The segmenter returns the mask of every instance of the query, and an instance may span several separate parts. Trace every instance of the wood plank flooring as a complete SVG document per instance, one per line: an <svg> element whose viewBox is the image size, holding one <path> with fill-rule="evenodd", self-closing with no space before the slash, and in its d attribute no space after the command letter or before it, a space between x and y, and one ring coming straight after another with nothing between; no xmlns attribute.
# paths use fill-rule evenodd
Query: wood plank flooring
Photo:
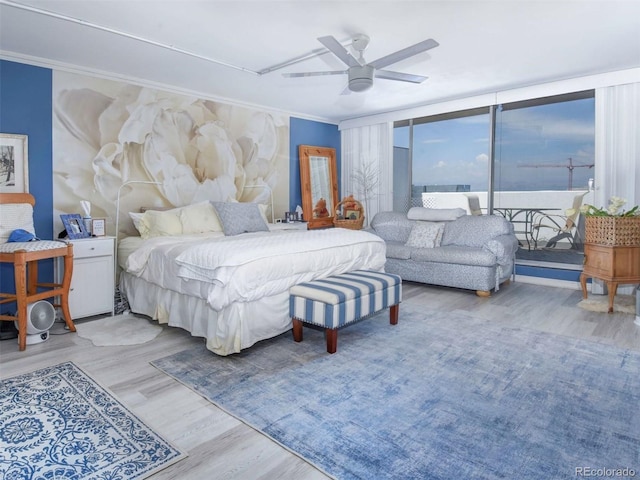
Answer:
<svg viewBox="0 0 640 480"><path fill-rule="evenodd" d="M26 351L18 352L17 340L0 341L0 377L5 378L61 362L72 361L118 397L124 404L157 432L190 456L149 478L155 479L288 479L303 480L330 478L304 460L215 406L191 390L151 366L148 362L203 343L202 339L191 337L186 331L166 326L157 338L143 345L112 347L95 347L89 341L71 333L64 334L63 324L56 324L52 331L60 334L41 344L28 346ZM566 335L640 351L640 327L635 325L633 315L588 312L576 307L581 298L580 291L515 282L505 285L489 298L479 298L472 292L405 282L403 286L404 302L445 311L461 310L499 324Z"/></svg>

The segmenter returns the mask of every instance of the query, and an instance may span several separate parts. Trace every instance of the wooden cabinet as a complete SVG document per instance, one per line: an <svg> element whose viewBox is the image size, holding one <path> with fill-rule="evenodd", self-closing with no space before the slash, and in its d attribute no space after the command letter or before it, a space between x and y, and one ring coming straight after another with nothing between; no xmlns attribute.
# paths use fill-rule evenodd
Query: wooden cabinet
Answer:
<svg viewBox="0 0 640 480"><path fill-rule="evenodd" d="M607 284L609 313L613 312L613 301L619 284L631 284L640 283L640 246L611 246L586 243L584 249L585 258L583 271L579 278L584 298L587 298L586 278L597 278L603 280Z"/></svg>
<svg viewBox="0 0 640 480"><path fill-rule="evenodd" d="M69 294L69 305L70 313L73 319L106 313L113 314L114 308L114 245L115 239L111 237L93 238L72 240L74 251L73 272ZM63 271L59 267L57 271Z"/></svg>

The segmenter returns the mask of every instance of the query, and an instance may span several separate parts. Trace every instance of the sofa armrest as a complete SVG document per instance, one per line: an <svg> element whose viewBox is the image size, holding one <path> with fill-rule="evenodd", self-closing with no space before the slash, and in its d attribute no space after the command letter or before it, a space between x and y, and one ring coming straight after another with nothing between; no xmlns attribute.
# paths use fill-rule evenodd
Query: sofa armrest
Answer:
<svg viewBox="0 0 640 480"><path fill-rule="evenodd" d="M513 261L516 252L518 248L518 241L514 234L504 234L487 241L483 246L484 249L492 253L496 256L497 260L500 265L506 265Z"/></svg>

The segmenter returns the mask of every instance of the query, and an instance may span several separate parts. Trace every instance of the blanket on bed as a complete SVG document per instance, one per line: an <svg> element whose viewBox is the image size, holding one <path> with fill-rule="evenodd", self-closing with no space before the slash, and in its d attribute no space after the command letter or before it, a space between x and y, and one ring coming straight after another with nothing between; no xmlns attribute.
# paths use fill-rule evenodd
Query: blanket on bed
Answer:
<svg viewBox="0 0 640 480"><path fill-rule="evenodd" d="M362 268L381 270L385 262L385 244L379 237L368 232L337 228L324 230L257 232L231 237L198 238L164 237L148 241L129 256L127 263L129 272L165 287L170 287L176 283L174 276L178 277L186 286L173 288L178 291L188 289L187 284L195 282L198 288L189 288L190 292L199 292L212 308L219 310L235 302L246 302L281 293L298 283ZM164 267L150 266L148 262L158 248L163 252L158 257L169 263Z"/></svg>

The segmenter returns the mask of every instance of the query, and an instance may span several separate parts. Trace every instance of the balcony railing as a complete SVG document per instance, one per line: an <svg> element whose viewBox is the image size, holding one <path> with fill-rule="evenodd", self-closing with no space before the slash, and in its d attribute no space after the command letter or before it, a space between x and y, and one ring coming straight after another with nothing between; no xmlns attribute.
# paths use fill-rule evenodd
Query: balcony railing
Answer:
<svg viewBox="0 0 640 480"><path fill-rule="evenodd" d="M579 264L582 259L574 257L576 253L581 254L582 250L581 230L583 224L579 219L577 229L571 235L549 243L558 233L558 225L554 224L551 219L563 227L567 209L572 208L574 198L586 190L560 191L548 191L517 191L495 192L494 197L494 214L500 214L512 222L521 246L518 256L535 261L538 257L540 261ZM464 208L470 215L469 196L476 196L482 212L487 214L487 192L424 192L422 196L422 205L431 208ZM590 191L585 195L582 203L592 204L594 193ZM541 228L536 228L536 225L545 225ZM568 255L561 255L564 251ZM575 254L569 257L569 253Z"/></svg>

